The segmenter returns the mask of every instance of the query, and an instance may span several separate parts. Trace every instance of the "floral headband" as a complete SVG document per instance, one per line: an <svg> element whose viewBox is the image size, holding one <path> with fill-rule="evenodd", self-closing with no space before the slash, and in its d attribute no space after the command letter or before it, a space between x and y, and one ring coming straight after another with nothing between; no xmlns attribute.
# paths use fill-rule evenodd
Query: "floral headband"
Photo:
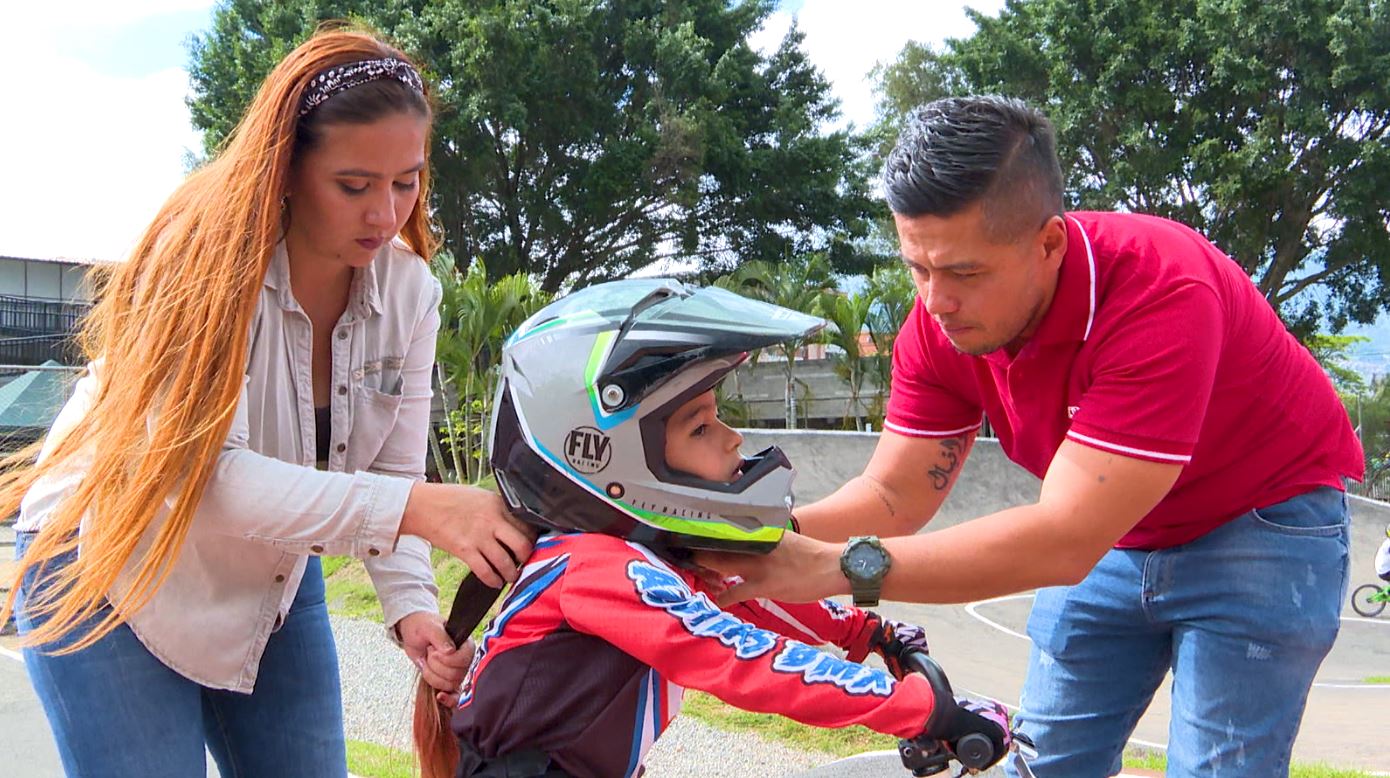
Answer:
<svg viewBox="0 0 1390 778"><path fill-rule="evenodd" d="M338 93L374 80L395 79L423 95L423 81L415 68L405 61L394 58L383 58L349 63L330 68L315 76L305 88L299 112L301 118Z"/></svg>

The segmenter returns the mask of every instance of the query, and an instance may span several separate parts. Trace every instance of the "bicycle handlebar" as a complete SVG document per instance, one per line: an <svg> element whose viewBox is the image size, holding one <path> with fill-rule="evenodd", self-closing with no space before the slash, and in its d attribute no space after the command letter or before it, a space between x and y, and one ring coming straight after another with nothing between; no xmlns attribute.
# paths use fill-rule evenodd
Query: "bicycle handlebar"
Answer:
<svg viewBox="0 0 1390 778"><path fill-rule="evenodd" d="M942 693L954 702L954 698L950 683L940 665L928 654L922 651L909 649L900 657L900 662L904 668L918 673L926 677L934 690Z"/></svg>
<svg viewBox="0 0 1390 778"><path fill-rule="evenodd" d="M972 770L984 769L995 761L994 743L982 733L967 733L952 745L924 734L914 738L899 740L899 753L904 766L916 776L928 776L944 771L953 757L965 768ZM941 667L925 652L909 650L899 659L906 669L923 675L932 687L937 709L930 719L937 722L949 720L957 705L950 683Z"/></svg>

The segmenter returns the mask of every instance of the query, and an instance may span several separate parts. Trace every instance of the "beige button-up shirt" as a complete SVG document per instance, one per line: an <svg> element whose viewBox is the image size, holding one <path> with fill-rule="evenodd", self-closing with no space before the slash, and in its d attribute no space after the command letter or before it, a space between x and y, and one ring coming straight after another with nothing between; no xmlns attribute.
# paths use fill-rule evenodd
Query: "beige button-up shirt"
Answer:
<svg viewBox="0 0 1390 778"><path fill-rule="evenodd" d="M381 600L388 629L408 613L438 609L427 542L397 533L412 481L423 479L441 288L424 262L400 243L387 243L368 267L355 273L347 307L332 334L331 445L327 471L316 470L311 322L292 294L284 245L278 246L266 276L252 330L245 384L231 429L181 551L166 581L128 623L145 646L178 673L210 687L251 692L269 635L279 626L297 591L309 554L350 555L363 558ZM38 481L24 499L17 529L38 529L82 473ZM92 363L55 422L43 455L88 409L101 377L101 363ZM124 574L117 591L129 585Z"/></svg>

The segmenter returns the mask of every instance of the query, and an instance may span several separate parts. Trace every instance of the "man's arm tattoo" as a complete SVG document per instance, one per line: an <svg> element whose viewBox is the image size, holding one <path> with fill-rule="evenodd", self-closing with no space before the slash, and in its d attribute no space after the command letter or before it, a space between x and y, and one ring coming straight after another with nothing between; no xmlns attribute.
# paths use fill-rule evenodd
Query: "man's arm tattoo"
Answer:
<svg viewBox="0 0 1390 778"><path fill-rule="evenodd" d="M886 492L882 483L872 476L865 474L860 477L875 492L882 502L887 510L890 517L896 517L896 511Z"/></svg>
<svg viewBox="0 0 1390 778"><path fill-rule="evenodd" d="M947 438L940 441L942 452L942 461L932 466L928 472L934 487L939 491L945 490L949 486L952 473L954 473L960 462L959 450L963 443L962 438Z"/></svg>

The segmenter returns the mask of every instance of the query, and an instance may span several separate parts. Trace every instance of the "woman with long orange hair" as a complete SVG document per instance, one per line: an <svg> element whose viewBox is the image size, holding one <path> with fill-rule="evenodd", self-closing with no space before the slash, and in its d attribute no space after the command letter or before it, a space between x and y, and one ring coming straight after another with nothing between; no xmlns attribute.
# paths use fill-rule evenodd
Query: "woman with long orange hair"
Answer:
<svg viewBox="0 0 1390 778"><path fill-rule="evenodd" d="M437 610L429 544L456 555L490 586L513 580L531 548L528 536L492 492L422 481L440 292L424 261L436 247L427 214L430 107L423 80L405 55L364 32L323 29L272 70L221 154L187 179L165 204L129 259L114 270L81 336L91 363L34 461L12 458L0 481L0 516L19 508L17 551L23 560L11 600L26 645L25 660L70 775L178 777L204 774L206 746L225 776L343 776L346 768L336 653L328 623L319 554L349 554L365 560L381 601L388 630L442 696L457 689L471 657L449 641Z"/></svg>

